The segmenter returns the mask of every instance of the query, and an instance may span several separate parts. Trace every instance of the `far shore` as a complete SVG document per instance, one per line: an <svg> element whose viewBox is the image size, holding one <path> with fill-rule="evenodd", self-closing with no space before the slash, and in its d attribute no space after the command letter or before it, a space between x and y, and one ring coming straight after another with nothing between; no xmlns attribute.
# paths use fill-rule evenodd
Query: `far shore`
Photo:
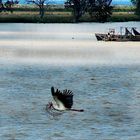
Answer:
<svg viewBox="0 0 140 140"><path fill-rule="evenodd" d="M0 13L0 23L74 23L74 18L71 10L68 10L63 7L50 7L44 10L46 11L44 17L41 19L39 15L39 12L38 7L34 6L25 6L19 5L21 6L16 7L13 9L13 13L11 13L7 11L4 12L4 11ZM116 6L118 7L114 7L112 16L108 19L108 22L119 22L136 21L140 21L140 17L137 15L135 15L134 10L135 8L132 6ZM79 22L98 22L94 16L93 15L92 19L88 13L85 13L79 20Z"/></svg>

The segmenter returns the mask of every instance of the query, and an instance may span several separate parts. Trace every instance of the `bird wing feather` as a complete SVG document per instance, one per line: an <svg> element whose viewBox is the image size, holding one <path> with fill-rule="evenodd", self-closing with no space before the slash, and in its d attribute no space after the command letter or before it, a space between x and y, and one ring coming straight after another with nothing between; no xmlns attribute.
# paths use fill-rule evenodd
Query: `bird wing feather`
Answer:
<svg viewBox="0 0 140 140"><path fill-rule="evenodd" d="M61 101L66 108L70 109L72 107L73 103L73 92L70 90L66 90L68 89L61 91L57 89L55 92L53 86L51 89L54 100L57 101L57 99Z"/></svg>

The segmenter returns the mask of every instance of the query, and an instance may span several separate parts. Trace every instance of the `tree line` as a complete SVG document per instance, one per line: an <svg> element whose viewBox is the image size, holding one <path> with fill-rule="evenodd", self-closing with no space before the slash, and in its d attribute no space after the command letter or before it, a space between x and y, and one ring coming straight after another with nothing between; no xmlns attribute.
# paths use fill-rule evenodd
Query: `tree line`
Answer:
<svg viewBox="0 0 140 140"><path fill-rule="evenodd" d="M113 6L111 5L112 1L113 0L67 0L64 5L66 9L70 9L72 10L74 22L78 22L81 17L86 13L89 13L90 16L96 18L97 21L102 22L106 22L108 19L112 14L112 12ZM40 18L43 18L44 16L45 11L46 7L50 4L51 0L26 0L27 4L33 3L39 7L39 12ZM5 11L13 11L12 8L13 5L18 4L18 0L8 0L4 3L0 0L0 12ZM140 0L131 0L131 1L136 7L136 14L140 15Z"/></svg>
<svg viewBox="0 0 140 140"><path fill-rule="evenodd" d="M80 18L83 15L87 12L89 13L92 18L94 15L98 22L103 22L107 21L107 19L111 16L113 7L111 5L112 0L67 0L64 5L66 9L72 9L73 16L74 18L74 22L78 22ZM44 6L45 4L45 8L48 4L49 5L50 0L27 0L28 3L32 3L36 4L39 8L39 13L41 18L43 18L44 14L44 8L45 10Z"/></svg>

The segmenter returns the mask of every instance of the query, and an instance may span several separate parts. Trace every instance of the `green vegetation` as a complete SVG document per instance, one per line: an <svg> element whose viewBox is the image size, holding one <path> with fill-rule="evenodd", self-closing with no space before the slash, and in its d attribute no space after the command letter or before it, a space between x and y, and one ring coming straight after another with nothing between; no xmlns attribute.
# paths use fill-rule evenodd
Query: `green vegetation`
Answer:
<svg viewBox="0 0 140 140"><path fill-rule="evenodd" d="M72 11L70 8L69 10L65 9L62 5L60 6L55 6L45 7L45 11L48 11L46 12L45 13L43 19L40 18L37 7L32 5L17 5L14 7L14 11L13 13L7 12L1 12L0 15L0 22L6 22L25 23L72 23L74 22L73 17ZM140 17L139 16L134 14L135 7L131 6L132 7L126 6L121 6L117 7L114 7L112 16L107 20L111 22L131 21L140 21ZM91 16L87 13L85 13L81 18L80 16L79 22L96 22L96 19L93 15L92 19Z"/></svg>
<svg viewBox="0 0 140 140"><path fill-rule="evenodd" d="M136 7L135 12L139 17L140 15L140 0L131 0L131 1L135 7Z"/></svg>
<svg viewBox="0 0 140 140"><path fill-rule="evenodd" d="M121 22L134 21L140 21L140 19L138 15L132 14L121 13L119 14L114 14L110 17L109 21L117 22Z"/></svg>
<svg viewBox="0 0 140 140"><path fill-rule="evenodd" d="M134 12L136 8L135 6L116 6L113 8L113 12Z"/></svg>

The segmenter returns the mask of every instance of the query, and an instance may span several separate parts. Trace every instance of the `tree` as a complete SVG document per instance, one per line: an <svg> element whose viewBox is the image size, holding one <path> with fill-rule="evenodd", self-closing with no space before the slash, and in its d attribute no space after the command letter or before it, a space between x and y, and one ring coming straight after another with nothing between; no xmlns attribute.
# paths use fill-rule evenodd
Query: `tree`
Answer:
<svg viewBox="0 0 140 140"><path fill-rule="evenodd" d="M74 21L77 22L78 22L80 17L86 12L88 3L88 0L67 0L67 2L65 2L65 8L72 8L73 9Z"/></svg>
<svg viewBox="0 0 140 140"><path fill-rule="evenodd" d="M137 7L136 12L140 17L140 0L137 2Z"/></svg>
<svg viewBox="0 0 140 140"><path fill-rule="evenodd" d="M113 7L111 5L112 0L89 0L89 7L88 11L89 9L89 14L92 16L90 17L94 16L96 16L94 17L98 20L96 21L102 22L106 22L109 17L111 16Z"/></svg>
<svg viewBox="0 0 140 140"><path fill-rule="evenodd" d="M4 3L3 4L2 0L0 0L0 12L5 11L10 11L12 14L13 10L13 6L19 3L19 1L18 0L12 1L14 0L8 0Z"/></svg>
<svg viewBox="0 0 140 140"><path fill-rule="evenodd" d="M140 0L131 0L131 1L136 7L136 14L140 16Z"/></svg>
<svg viewBox="0 0 140 140"><path fill-rule="evenodd" d="M49 4L49 0L27 0L28 3L33 3L39 7L39 12L40 18L43 18L44 16L45 10L44 5L47 4L45 5Z"/></svg>
<svg viewBox="0 0 140 140"><path fill-rule="evenodd" d="M130 1L134 4L136 4L136 0L132 0Z"/></svg>
<svg viewBox="0 0 140 140"><path fill-rule="evenodd" d="M86 12L88 11L92 18L94 15L95 17L99 22L103 22L107 21L107 19L111 16L113 7L111 5L112 0L67 0L66 4L65 2L65 7L67 8L71 8L73 9L74 17L75 21L77 22L82 15Z"/></svg>

